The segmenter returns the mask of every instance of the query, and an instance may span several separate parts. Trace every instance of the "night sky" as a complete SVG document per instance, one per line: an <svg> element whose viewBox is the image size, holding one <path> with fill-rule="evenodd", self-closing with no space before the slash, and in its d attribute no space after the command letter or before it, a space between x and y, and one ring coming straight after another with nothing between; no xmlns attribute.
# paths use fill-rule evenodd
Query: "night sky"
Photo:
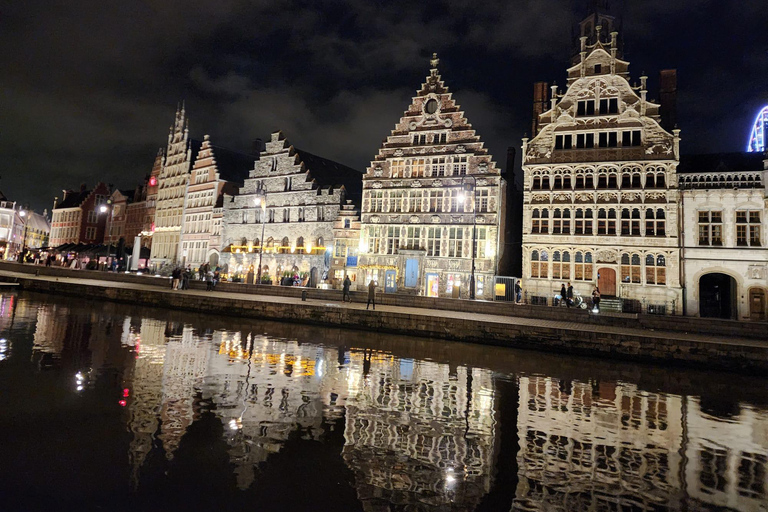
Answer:
<svg viewBox="0 0 768 512"><path fill-rule="evenodd" d="M419 2L370 0L330 1L145 0L129 2L31 0L5 3L0 12L0 154L2 158L0 189L9 197L38 209L49 208L62 189L101 181L132 189L151 169L157 149L165 146L177 103L185 99L192 137L200 139L207 133L215 144L247 152L253 141L281 128L295 146L364 171L427 75L431 51L439 52L441 75L500 166L504 166L507 145L517 146L530 125L533 81L564 82L571 49L571 26L585 14L587 1L551 0L484 1L460 0ZM684 153L744 150L752 119L759 107L768 102L768 13L765 1L671 0L613 1L612 11L623 18L623 36L633 82L644 71L649 75L649 98L656 99L659 69L678 68L678 119Z"/></svg>

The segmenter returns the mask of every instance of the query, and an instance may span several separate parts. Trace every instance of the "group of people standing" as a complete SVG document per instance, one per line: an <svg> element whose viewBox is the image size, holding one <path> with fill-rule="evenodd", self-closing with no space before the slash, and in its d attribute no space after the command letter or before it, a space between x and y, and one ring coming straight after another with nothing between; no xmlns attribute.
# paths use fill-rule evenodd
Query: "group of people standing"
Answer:
<svg viewBox="0 0 768 512"><path fill-rule="evenodd" d="M194 273L190 265L185 268L179 267L175 267L171 274L173 290L185 290L189 288L189 281L194 278ZM213 270L208 262L199 267L198 271L198 280L206 282L206 291L212 291L220 278L220 269L217 267Z"/></svg>
<svg viewBox="0 0 768 512"><path fill-rule="evenodd" d="M562 284L559 295L555 295L555 306L560 305L564 302L568 308L579 305L574 300L574 290L572 285L569 281L566 288L566 284ZM595 286L592 293L592 305L594 311L599 311L600 297L599 287ZM580 298L578 302L582 302Z"/></svg>

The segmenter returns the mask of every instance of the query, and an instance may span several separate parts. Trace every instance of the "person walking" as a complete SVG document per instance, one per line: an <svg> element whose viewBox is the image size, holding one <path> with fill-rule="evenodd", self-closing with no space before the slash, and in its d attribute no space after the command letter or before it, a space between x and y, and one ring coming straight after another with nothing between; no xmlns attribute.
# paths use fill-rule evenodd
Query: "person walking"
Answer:
<svg viewBox="0 0 768 512"><path fill-rule="evenodd" d="M514 290L515 292L515 300L517 304L521 303L522 296L522 292L521 281L517 280L515 284Z"/></svg>
<svg viewBox="0 0 768 512"><path fill-rule="evenodd" d="M375 310L375 300L376 280L371 279L368 286L368 299L366 309L367 310L372 303L373 305L373 310Z"/></svg>
<svg viewBox="0 0 768 512"><path fill-rule="evenodd" d="M565 284L561 284L561 287L559 295L558 304L556 305L562 306L562 303L566 301L566 293L567 293L566 289Z"/></svg>
<svg viewBox="0 0 768 512"><path fill-rule="evenodd" d="M600 294L599 289L598 287L595 287L592 293L592 297L593 309L595 312L599 312L599 306L601 298Z"/></svg>
<svg viewBox="0 0 768 512"><path fill-rule="evenodd" d="M566 293L566 304L569 309L573 304L573 287L569 281Z"/></svg>
<svg viewBox="0 0 768 512"><path fill-rule="evenodd" d="M350 289L351 285L351 281L348 274L343 282L343 291L342 302L351 302Z"/></svg>

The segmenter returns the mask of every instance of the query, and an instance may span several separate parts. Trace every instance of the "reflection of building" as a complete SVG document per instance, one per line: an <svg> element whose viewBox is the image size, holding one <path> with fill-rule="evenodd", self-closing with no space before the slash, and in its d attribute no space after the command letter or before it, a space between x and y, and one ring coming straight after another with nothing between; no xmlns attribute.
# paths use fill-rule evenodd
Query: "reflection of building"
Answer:
<svg viewBox="0 0 768 512"><path fill-rule="evenodd" d="M83 184L78 192L65 189L61 203L56 199L53 205L50 240L50 246L55 247L69 243L95 244L103 242L107 215L101 211L101 207L106 205L107 199L110 194L109 188L103 183L98 183L93 190L87 190Z"/></svg>
<svg viewBox="0 0 768 512"><path fill-rule="evenodd" d="M711 509L707 506L730 507L734 510L759 511L768 497L768 416L745 406L733 421L716 419L702 412L696 399L643 391L630 384L569 382L541 376L521 376L519 382L518 429L520 444L518 455L519 480L513 510L579 511L586 510L679 510L688 501L691 510Z"/></svg>
<svg viewBox="0 0 768 512"><path fill-rule="evenodd" d="M604 296L616 296L625 300L625 308L645 312L682 312L676 166L679 156L679 132L672 124L676 76L673 70L662 71L662 98L667 104L655 104L647 99L647 76L640 77L640 87L632 87L629 81L628 62L623 60L617 20L599 6L608 2L593 2L592 12L580 23L578 46L568 70L567 89L562 95L553 84L550 100L545 84L536 84L534 105L536 130L531 140L523 139L524 204L523 223L523 275L533 302L545 302L562 283L573 281L575 290L585 296L597 285Z"/></svg>
<svg viewBox="0 0 768 512"><path fill-rule="evenodd" d="M476 297L483 298L493 297L492 281L503 244L506 189L499 170L438 73L438 59L433 55L430 73L401 119L383 144L364 177L360 266L367 274L357 282L362 287L374 278L388 293L400 289L430 296L468 296L473 263L476 270Z"/></svg>
<svg viewBox="0 0 768 512"><path fill-rule="evenodd" d="M285 272L307 274L310 287L320 282L322 272L330 269L330 250L333 237L333 224L345 199L358 197L361 184L361 174L353 169L295 148L287 141L281 132L274 132L237 197L225 196L224 202L223 251L228 254L221 263L229 265L229 274L248 272L249 267L258 267L258 252L263 246L264 254L262 258L263 276L270 276L275 283ZM265 193L266 208L259 202Z"/></svg>
<svg viewBox="0 0 768 512"><path fill-rule="evenodd" d="M346 407L345 446L342 453L346 463L355 472L357 492L365 510L387 510L390 503L415 506L426 504L439 509L444 506L459 510L473 510L491 487L494 462L494 442L495 430L492 374L489 370L458 367L452 375L448 365L431 362L399 359L380 353L358 354L350 366L357 371L349 376L361 380L347 399ZM370 365L369 375L365 378L359 369L366 364Z"/></svg>
<svg viewBox="0 0 768 512"><path fill-rule="evenodd" d="M208 262L214 267L218 264L220 253L220 236L217 236L213 217L215 209L221 206L223 194L235 195L242 184L257 157L238 153L211 144L209 135L205 135L202 146L197 154L190 178L185 200L183 225L181 239L182 252L181 257L182 262L196 267Z"/></svg>
<svg viewBox="0 0 768 512"><path fill-rule="evenodd" d="M720 154L683 156L678 171L681 192L684 239L684 270L687 306L686 314L708 317L761 320L768 318L768 242L768 159L761 153Z"/></svg>

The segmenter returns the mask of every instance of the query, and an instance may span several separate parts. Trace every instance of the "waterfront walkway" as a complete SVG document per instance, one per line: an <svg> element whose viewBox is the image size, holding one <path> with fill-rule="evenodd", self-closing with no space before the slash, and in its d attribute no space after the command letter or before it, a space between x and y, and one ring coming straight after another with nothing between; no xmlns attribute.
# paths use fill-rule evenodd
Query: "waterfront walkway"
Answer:
<svg viewBox="0 0 768 512"><path fill-rule="evenodd" d="M168 280L148 278L146 283L79 277L31 275L26 267L24 272L0 270L0 282L18 282L22 289L194 311L217 314L319 324L479 343L623 358L701 364L724 368L742 370L768 369L768 340L764 337L738 337L672 330L653 330L623 326L594 324L564 319L544 319L441 309L418 308L378 304L376 310L366 311L365 303L346 303L324 299L238 293L219 290L210 291L195 289L176 291L170 289Z"/></svg>

